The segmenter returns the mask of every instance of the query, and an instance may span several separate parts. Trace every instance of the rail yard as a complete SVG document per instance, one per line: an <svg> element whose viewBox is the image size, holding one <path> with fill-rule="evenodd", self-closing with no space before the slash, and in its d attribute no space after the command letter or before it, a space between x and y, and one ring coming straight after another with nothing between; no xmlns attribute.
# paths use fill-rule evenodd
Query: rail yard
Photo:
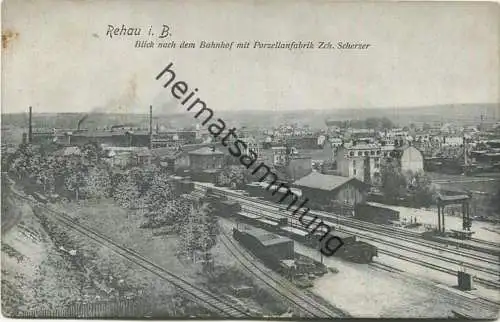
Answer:
<svg viewBox="0 0 500 322"><path fill-rule="evenodd" d="M491 242L475 239L474 242L479 244L484 243L486 251L482 252L465 248L454 248L438 242L424 239L417 233L400 228L373 224L321 211L311 210L310 215L316 215L335 226L338 231L347 233L376 246L380 255L400 260L449 275L456 276L458 270L465 269L475 275L474 281L479 284L477 293L484 293L488 294L488 290L498 290L500 286L499 280L500 272L500 263L498 255L489 252L491 246L497 249L500 245ZM203 191L208 187L215 195L239 202L242 206L242 214L252 215L255 220L259 219L264 220L262 226L271 229L278 226L283 217L287 219L289 227L299 228L292 215L293 209L285 211L282 205L248 196L243 191L233 191L208 184L196 183L195 190ZM499 305L498 298L492 299L485 296L477 295L481 300ZM376 265L385 265L384 260L375 260ZM394 267L393 270L406 270L401 267ZM480 288L485 288L486 292L479 291ZM284 227L282 233L288 231Z"/></svg>
<svg viewBox="0 0 500 322"><path fill-rule="evenodd" d="M18 317L56 317L61 316L98 317L120 315L124 317L171 317L178 316L240 318L448 317L493 318L500 308L500 239L494 195L498 179L493 176L470 177L470 173L431 178L423 169L421 151L398 136L393 143L387 136L380 145L365 138L353 138L350 143L330 137L332 150L323 156L325 136L288 137L282 146L273 146L273 140L261 144L250 136L242 137L246 153L254 150L260 163L253 172L239 164L220 144L205 141L199 130L172 131L154 130L151 106L148 132L125 125L117 125L98 133L80 127L88 118L80 118L76 130L33 133L31 109L29 115L29 130L18 150L10 149L2 161L7 171L2 173L2 208L5 215L1 231L9 237L2 241L2 259L8 262L6 288L18 302L9 303L9 314ZM51 284L68 291L58 298L52 289L45 296L28 298L29 305L23 305L23 294L31 294L25 285L34 285L34 293L42 292ZM315 150L319 158L336 162L335 172L329 165L313 162L297 151ZM453 190L455 181L471 189ZM17 272L20 268L25 282L20 282ZM66 285L60 285L67 278L73 279ZM485 147L494 149L489 140Z"/></svg>

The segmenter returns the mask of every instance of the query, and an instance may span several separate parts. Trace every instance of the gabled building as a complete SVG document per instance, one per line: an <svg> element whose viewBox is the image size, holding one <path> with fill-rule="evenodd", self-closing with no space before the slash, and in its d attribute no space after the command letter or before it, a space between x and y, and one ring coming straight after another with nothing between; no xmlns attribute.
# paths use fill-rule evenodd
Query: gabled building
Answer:
<svg viewBox="0 0 500 322"><path fill-rule="evenodd" d="M303 198L304 196L318 204L327 205L331 205L332 203L343 204L353 206L360 204L365 203L369 187L370 186L354 177L346 177L322 174L317 172L313 172L308 175L294 182L292 186L301 189Z"/></svg>

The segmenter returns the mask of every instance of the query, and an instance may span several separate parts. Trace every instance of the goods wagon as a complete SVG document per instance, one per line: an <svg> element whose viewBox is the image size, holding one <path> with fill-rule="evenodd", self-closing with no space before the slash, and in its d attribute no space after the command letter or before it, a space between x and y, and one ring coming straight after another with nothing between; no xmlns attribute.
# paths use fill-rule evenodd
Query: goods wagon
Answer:
<svg viewBox="0 0 500 322"><path fill-rule="evenodd" d="M399 221L399 212L391 209L376 205L370 204L358 204L355 208L355 214L354 218L361 220L370 222L378 224L389 224L393 221Z"/></svg>
<svg viewBox="0 0 500 322"><path fill-rule="evenodd" d="M281 266L281 260L294 259L294 252L293 241L287 238L275 235L268 232L261 232L260 230L252 229L245 229L241 230L237 229L233 229L233 238L236 240L251 252L257 257L261 259L270 269L279 270Z"/></svg>
<svg viewBox="0 0 500 322"><path fill-rule="evenodd" d="M264 229L271 232L278 232L279 230L279 225L276 221L261 217L261 216L251 213L243 211L239 211L241 212L236 213L236 218L240 221L248 224L258 228Z"/></svg>
<svg viewBox="0 0 500 322"><path fill-rule="evenodd" d="M179 192L179 194L188 194L194 191L194 184L192 181L188 180L178 180L180 181L176 181L176 185Z"/></svg>
<svg viewBox="0 0 500 322"><path fill-rule="evenodd" d="M329 235L338 237L342 240L343 246L335 238L328 242L330 238L325 236L322 241L323 233L317 232L312 235L303 229L295 227L286 226L281 228L283 234L295 240L305 244L311 247L319 250L323 249L326 251L336 249L335 253L332 255L357 263L368 263L372 262L373 257L377 256L377 248L374 246L368 243L356 240L356 236L336 231L332 231ZM324 243L329 243L328 247Z"/></svg>
<svg viewBox="0 0 500 322"><path fill-rule="evenodd" d="M241 206L238 202L234 201L221 199L217 200L212 200L212 205L214 208L217 214L218 215L226 217L233 216L237 213L241 211Z"/></svg>

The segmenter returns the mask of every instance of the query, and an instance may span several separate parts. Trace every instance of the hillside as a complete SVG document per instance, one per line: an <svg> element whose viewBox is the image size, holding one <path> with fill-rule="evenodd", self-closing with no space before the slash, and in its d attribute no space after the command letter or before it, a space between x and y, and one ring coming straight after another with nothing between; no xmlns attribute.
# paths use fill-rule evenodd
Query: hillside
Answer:
<svg viewBox="0 0 500 322"><path fill-rule="evenodd" d="M292 111L272 110L238 111L218 111L214 108L215 116L221 118L232 126L240 127L244 126L251 127L270 127L285 123L293 123L306 124L314 128L320 128L325 126L325 120L365 119L371 117L385 117L402 126L414 122L458 122L464 124L479 124L482 114L485 122L492 122L500 120L500 104L458 104L456 105L443 105L400 108L370 108L340 109L334 110L316 109ZM129 124L135 127L147 128L149 123L147 113L141 114L119 114L91 113L87 119L82 123L82 128L94 129L106 127L117 124ZM59 114L47 113L34 113L33 118L34 127L53 128L76 128L79 120L84 117L86 113L63 113ZM188 112L171 114L163 114L158 107L154 112L154 125L158 124L168 128L192 127L196 124L193 113ZM2 129L9 127L26 128L28 121L27 113L21 114L2 114Z"/></svg>

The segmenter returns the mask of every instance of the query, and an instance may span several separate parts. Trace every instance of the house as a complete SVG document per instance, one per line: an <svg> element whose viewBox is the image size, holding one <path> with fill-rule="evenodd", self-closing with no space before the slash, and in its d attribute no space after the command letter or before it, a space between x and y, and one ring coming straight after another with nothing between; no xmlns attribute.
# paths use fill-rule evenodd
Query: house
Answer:
<svg viewBox="0 0 500 322"><path fill-rule="evenodd" d="M273 161L273 165L282 165L286 164L287 160L287 148L284 146L280 146L278 147L272 147Z"/></svg>
<svg viewBox="0 0 500 322"><path fill-rule="evenodd" d="M424 158L422 152L412 146L407 146L409 147L403 148L399 159L402 172L410 171L414 173L417 172L424 171Z"/></svg>
<svg viewBox="0 0 500 322"><path fill-rule="evenodd" d="M339 149L343 144L343 140L341 138L335 137L331 137L329 140L331 148L332 148L332 159L335 159L336 155L336 154Z"/></svg>
<svg viewBox="0 0 500 322"><path fill-rule="evenodd" d="M190 170L196 172L208 170L219 170L223 168L224 162L225 154L214 147L203 147L193 151L188 152L189 158L189 164Z"/></svg>
<svg viewBox="0 0 500 322"><path fill-rule="evenodd" d="M372 143L374 144L364 144L346 145L339 148L336 154L337 172L338 170L339 175L346 177L354 177L361 181L368 183L375 181L380 174L380 167L382 158L389 155L390 151L384 146Z"/></svg>
<svg viewBox="0 0 500 322"><path fill-rule="evenodd" d="M79 148L75 146L68 146L70 147L65 147L55 152L55 155L60 156L65 156L63 157L70 156L79 156L82 154L80 148Z"/></svg>
<svg viewBox="0 0 500 322"><path fill-rule="evenodd" d="M293 181L303 177L307 175L312 172L312 161L311 157L307 156L295 156L290 158L289 158L288 162L285 168L286 173L288 178Z"/></svg>
<svg viewBox="0 0 500 322"><path fill-rule="evenodd" d="M302 190L302 195L318 204L329 205L333 203L344 204L352 206L359 204L365 203L369 187L370 186L354 177L346 177L322 174L317 172L313 172L308 175L294 182L293 186L294 186Z"/></svg>

